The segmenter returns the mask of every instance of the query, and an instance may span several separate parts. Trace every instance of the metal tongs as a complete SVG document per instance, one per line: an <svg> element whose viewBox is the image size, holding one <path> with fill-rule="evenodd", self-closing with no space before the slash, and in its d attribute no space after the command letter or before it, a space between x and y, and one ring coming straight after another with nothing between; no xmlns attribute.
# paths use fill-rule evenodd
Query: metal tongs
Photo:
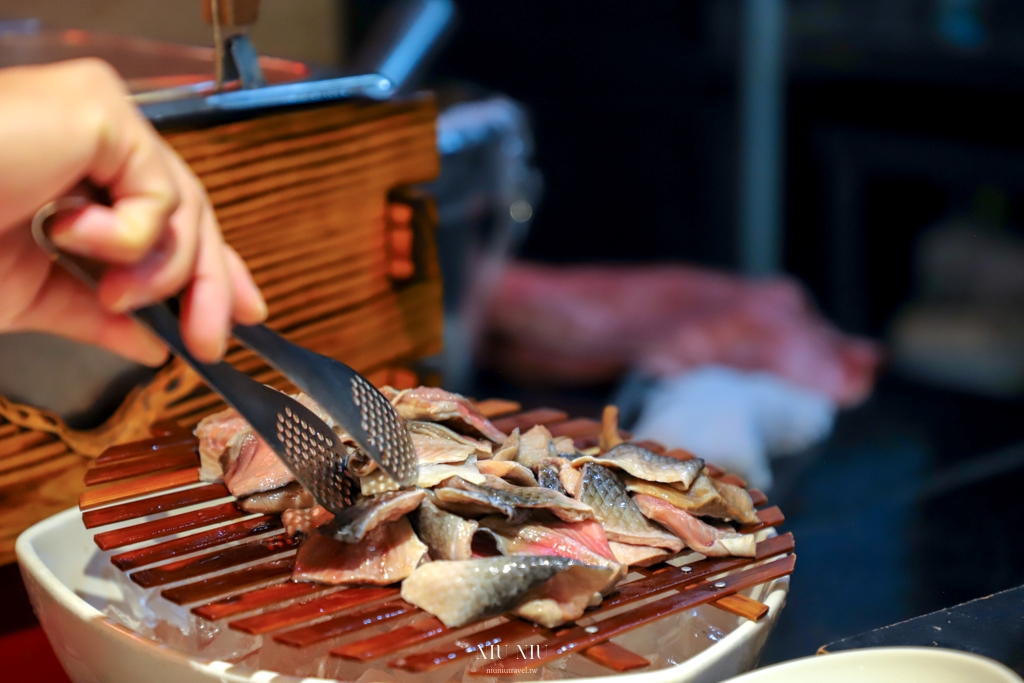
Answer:
<svg viewBox="0 0 1024 683"><path fill-rule="evenodd" d="M353 483L346 471L350 452L335 432L312 411L285 394L257 382L225 362L206 364L191 356L180 335L178 318L166 304L159 303L136 310L130 314L164 341L172 352L194 369L207 385L248 421L319 504L336 514L353 504ZM401 486L416 484L417 462L412 441L402 419L381 392L348 365L298 346L263 325L248 326L234 325L233 336L275 368L320 405L339 424L362 451ZM93 202L82 196L68 196L48 203L35 214L31 225L33 237L54 262L95 290L105 264L60 251L49 238L47 222L58 212L83 208Z"/></svg>

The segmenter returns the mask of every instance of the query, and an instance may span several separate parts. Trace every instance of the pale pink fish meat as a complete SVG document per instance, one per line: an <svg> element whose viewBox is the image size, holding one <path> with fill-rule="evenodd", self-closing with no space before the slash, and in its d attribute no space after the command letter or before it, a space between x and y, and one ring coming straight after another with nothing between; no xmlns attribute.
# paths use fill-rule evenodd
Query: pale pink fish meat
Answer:
<svg viewBox="0 0 1024 683"><path fill-rule="evenodd" d="M435 560L467 560L471 558L473 537L478 528L478 521L468 520L440 509L427 497L420 505L414 516L414 524L419 537L429 548L431 557Z"/></svg>
<svg viewBox="0 0 1024 683"><path fill-rule="evenodd" d="M471 456L466 462L458 464L438 464L420 465L418 475L417 486L424 488L433 488L447 480L454 477L477 484L483 484L487 478L479 471L476 456Z"/></svg>
<svg viewBox="0 0 1024 683"><path fill-rule="evenodd" d="M269 514L283 512L287 510L309 508L316 504L312 495L299 482L293 482L281 488L256 493L239 501L239 505L245 512Z"/></svg>
<svg viewBox="0 0 1024 683"><path fill-rule="evenodd" d="M333 585L352 585L361 584L384 585L395 583L409 577L424 558L428 549L416 536L407 518L403 517L395 521L384 524L370 531L359 543L352 544L341 542L320 533L314 533L300 545L292 576L293 580L317 582Z"/></svg>
<svg viewBox="0 0 1024 683"><path fill-rule="evenodd" d="M325 508L319 505L315 505L309 508L293 509L285 510L282 514L282 520L287 534L294 537L299 534L308 535L318 528L333 520L334 515Z"/></svg>
<svg viewBox="0 0 1024 683"><path fill-rule="evenodd" d="M420 464L447 464L463 462L469 457L486 458L491 457L492 449L490 442L471 438L457 433L439 424L419 421L409 421L407 425Z"/></svg>
<svg viewBox="0 0 1024 683"><path fill-rule="evenodd" d="M516 461L482 460L477 462L477 468L481 474L496 476L516 485L535 487L539 485L531 470Z"/></svg>
<svg viewBox="0 0 1024 683"><path fill-rule="evenodd" d="M238 497L281 487L295 480L294 476L265 441L253 432L248 430L235 435L228 446L231 464L224 477L225 484L231 493Z"/></svg>
<svg viewBox="0 0 1024 683"><path fill-rule="evenodd" d="M587 565L609 567L613 572L609 577L609 584L601 588L601 592L612 587L624 574L623 568L617 560L601 525L593 520L573 523L557 522L546 524L512 524L501 518L492 516L482 519L480 533L488 533L493 539L499 552L504 555L532 555L536 556L553 555L577 560Z"/></svg>
<svg viewBox="0 0 1024 683"><path fill-rule="evenodd" d="M471 430L498 444L505 442L506 436L481 414L473 403L459 394L432 387L419 387L392 394L391 402L401 417L407 420L421 420L446 423L453 426Z"/></svg>
<svg viewBox="0 0 1024 683"><path fill-rule="evenodd" d="M704 461L698 458L683 460L656 454L632 443L623 443L598 456L584 456L574 459L572 463L577 469L588 463L593 463L625 471L631 475L648 481L666 483L680 483L684 488L688 488L704 468Z"/></svg>
<svg viewBox="0 0 1024 683"><path fill-rule="evenodd" d="M663 500L644 494L636 494L635 502L647 517L667 527L686 542L687 547L706 556L725 556L754 557L756 553L756 542L753 534L743 534L716 528L705 523L695 517Z"/></svg>
<svg viewBox="0 0 1024 683"><path fill-rule="evenodd" d="M705 474L701 474L694 481L688 490L681 490L672 485L652 482L626 475L622 478L629 492L649 495L663 500L696 516L707 516L722 519L733 519L733 511L714 485L712 479Z"/></svg>
<svg viewBox="0 0 1024 683"><path fill-rule="evenodd" d="M602 594L606 587L614 583L611 568L575 564L527 593L519 604L512 612L519 617L548 628L554 628L568 622L574 621L582 617L587 607L600 604Z"/></svg>
<svg viewBox="0 0 1024 683"><path fill-rule="evenodd" d="M725 502L729 517L744 524L755 524L760 522L752 500L748 492L741 487L716 479L711 479L712 483Z"/></svg>
<svg viewBox="0 0 1024 683"><path fill-rule="evenodd" d="M492 459L498 461L507 461L515 459L519 451L520 435L520 431L517 426L508 436L505 441L493 454Z"/></svg>
<svg viewBox="0 0 1024 683"><path fill-rule="evenodd" d="M575 457L577 450L574 440L570 437L567 436L553 437L552 444L557 454L564 456Z"/></svg>
<svg viewBox="0 0 1024 683"><path fill-rule="evenodd" d="M638 546L611 541L609 545L617 561L625 566L636 566L647 567L671 558L673 554L663 548L659 548L648 546Z"/></svg>
<svg viewBox="0 0 1024 683"><path fill-rule="evenodd" d="M609 569L601 567L588 567L570 559L553 556L513 556L488 558L460 561L435 561L421 565L403 583L401 593L403 599L438 618L449 628L459 627L487 617L502 614L534 599L546 599L542 593L530 595L532 590L572 567L580 567L603 574L601 582L606 582ZM595 593L587 581L570 581L580 586L579 590L586 598L584 609ZM535 610L539 618L548 618L550 610ZM562 602L571 603L563 595ZM526 614L524 618L531 618L535 614Z"/></svg>
<svg viewBox="0 0 1024 683"><path fill-rule="evenodd" d="M685 546L680 539L652 523L645 517L638 506L629 495L624 485L612 471L598 464L588 463L583 466L582 478L578 499L590 507L602 525L609 540L638 545L644 545L667 548L675 553L679 551Z"/></svg>
<svg viewBox="0 0 1024 683"><path fill-rule="evenodd" d="M535 469L541 461L558 455L554 448L551 433L542 425L536 425L521 436L516 460L530 469Z"/></svg>
<svg viewBox="0 0 1024 683"><path fill-rule="evenodd" d="M586 505L554 491L540 487L522 487L514 486L495 477L488 477L485 485L476 485L459 478L452 478L434 492L436 505L456 514L483 515L499 512L511 520L519 509L547 510L563 521L575 522L593 518L594 512Z"/></svg>
<svg viewBox="0 0 1024 683"><path fill-rule="evenodd" d="M426 495L426 491L419 489L407 489L395 492L387 492L370 497L365 497L336 515L330 527L330 535L337 540L352 544L360 542L370 532L385 523L393 521L417 509Z"/></svg>
<svg viewBox="0 0 1024 683"><path fill-rule="evenodd" d="M205 481L220 481L229 467L227 448L231 439L241 432L250 430L249 423L233 409L229 408L203 418L198 424L194 432L199 441L200 466L200 480Z"/></svg>

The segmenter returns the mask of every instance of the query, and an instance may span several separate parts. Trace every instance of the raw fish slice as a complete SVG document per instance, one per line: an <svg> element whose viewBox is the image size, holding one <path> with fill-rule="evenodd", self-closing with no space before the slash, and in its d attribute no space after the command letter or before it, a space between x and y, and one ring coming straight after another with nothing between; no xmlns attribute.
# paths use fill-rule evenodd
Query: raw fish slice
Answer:
<svg viewBox="0 0 1024 683"><path fill-rule="evenodd" d="M571 465L571 461L561 457L547 461L555 464L559 467L558 474L559 480L568 495L577 499L579 498L579 492L582 481L582 472Z"/></svg>
<svg viewBox="0 0 1024 683"><path fill-rule="evenodd" d="M491 516L480 520L481 531L489 534L494 540L498 550L502 555L558 556L576 560L588 565L606 567L612 570L607 584L598 588L601 592L612 587L624 575L623 568L616 559L601 525L594 521L571 523L529 524L519 525L511 524L499 517Z"/></svg>
<svg viewBox="0 0 1024 683"><path fill-rule="evenodd" d="M284 512L284 510L309 508L316 504L312 495L298 482L293 482L281 488L256 493L240 501L238 506L246 512L267 514Z"/></svg>
<svg viewBox="0 0 1024 683"><path fill-rule="evenodd" d="M519 509L546 509L563 521L575 522L593 518L594 514L586 505L551 490L539 487L521 487L513 486L495 477L488 477L486 486L479 486L458 478L449 480L444 486L435 490L436 503L439 507L461 514L488 514L499 512L511 520Z"/></svg>
<svg viewBox="0 0 1024 683"><path fill-rule="evenodd" d="M670 558L673 554L664 549L647 546L637 546L611 541L610 546L618 562L625 566L639 566L644 567L656 564Z"/></svg>
<svg viewBox="0 0 1024 683"><path fill-rule="evenodd" d="M503 461L514 460L518 454L520 441L520 431L517 426L506 439L504 443L493 453L492 460Z"/></svg>
<svg viewBox="0 0 1024 683"><path fill-rule="evenodd" d="M332 585L351 584L363 584L386 585L406 579L419 564L427 552L427 548L416 536L407 518L403 517L395 521L384 524L366 534L361 542L354 544L344 543L319 533L314 533L300 545L292 576L293 580L318 582Z"/></svg>
<svg viewBox="0 0 1024 683"><path fill-rule="evenodd" d="M575 565L568 568L527 593L513 612L516 616L549 628L554 628L570 621L574 621L582 617L587 607L599 605L604 587L612 584L612 568L581 565Z"/></svg>
<svg viewBox="0 0 1024 683"><path fill-rule="evenodd" d="M415 525L419 536L428 547L432 558L436 560L468 560L472 555L472 538L478 527L478 521L468 520L440 509L427 497L421 504L414 517Z"/></svg>
<svg viewBox="0 0 1024 683"><path fill-rule="evenodd" d="M401 489L401 486L383 471L376 469L368 474L359 477L360 490L363 495L369 496L391 491L397 491ZM421 475L425 466L419 466L419 472Z"/></svg>
<svg viewBox="0 0 1024 683"><path fill-rule="evenodd" d="M544 425L536 425L520 437L519 449L515 459L526 467L533 469L543 460L552 457L557 457L557 452L554 450L552 436Z"/></svg>
<svg viewBox="0 0 1024 683"><path fill-rule="evenodd" d="M560 467L556 460L554 463L550 458L538 465L537 476L538 484L543 487L547 488L566 494L566 492L559 478Z"/></svg>
<svg viewBox="0 0 1024 683"><path fill-rule="evenodd" d="M479 472L476 456L472 456L464 463L457 465L442 464L420 465L417 483L420 488L433 488L450 478L455 477L478 484L483 484L486 480L484 475Z"/></svg>
<svg viewBox="0 0 1024 683"><path fill-rule="evenodd" d="M624 485L612 471L598 464L586 463L583 468L579 500L590 507L601 523L609 540L636 545L643 545L667 548L676 553L684 547L683 541L651 523L643 514L638 506L630 497Z"/></svg>
<svg viewBox="0 0 1024 683"><path fill-rule="evenodd" d="M566 558L517 556L488 558L463 561L438 561L426 563L415 570L403 583L401 593L403 599L438 618L449 628L459 627L483 618L505 613L520 603L529 591L577 563Z"/></svg>
<svg viewBox="0 0 1024 683"><path fill-rule="evenodd" d="M229 408L203 418L198 424L194 432L199 441L200 466L200 480L205 481L220 481L230 466L227 450L229 443L238 433L251 430L248 422L233 409Z"/></svg>
<svg viewBox="0 0 1024 683"><path fill-rule="evenodd" d="M728 510L729 518L736 520L744 524L756 524L761 519L757 516L753 502L748 492L741 487L714 479L710 479L713 485L724 500Z"/></svg>
<svg viewBox="0 0 1024 683"><path fill-rule="evenodd" d="M489 442L481 441L460 435L442 425L419 421L412 421L407 424L415 449L418 461L422 464L464 462L471 454L481 458L491 457L491 446Z"/></svg>
<svg viewBox="0 0 1024 683"><path fill-rule="evenodd" d="M730 509L707 475L700 474L686 492L672 485L651 482L628 475L622 477L626 487L630 492L654 496L694 515L716 517L722 519L731 519Z"/></svg>
<svg viewBox="0 0 1024 683"><path fill-rule="evenodd" d="M367 533L387 522L393 521L413 511L420 505L426 494L423 489L408 489L403 491L382 493L372 497L365 498L336 515L328 533L335 539L347 543L353 544L363 540Z"/></svg>
<svg viewBox="0 0 1024 683"><path fill-rule="evenodd" d="M282 514L282 520L287 534L293 537L299 534L308 535L321 526L333 520L334 515L325 508L319 505L314 505L313 507L304 509L293 509L285 510Z"/></svg>
<svg viewBox="0 0 1024 683"><path fill-rule="evenodd" d="M233 464L224 477L225 484L231 493L237 497L279 488L295 480L294 476L268 445L252 431L248 430L235 435L229 444L230 460Z"/></svg>
<svg viewBox="0 0 1024 683"><path fill-rule="evenodd" d="M686 512L660 499L644 494L637 494L635 498L636 503L646 516L666 526L686 542L687 547L706 556L725 556L754 557L756 552L756 542L753 534L742 534L732 531L720 530L705 523Z"/></svg>
<svg viewBox="0 0 1024 683"><path fill-rule="evenodd" d="M390 399L392 404L401 417L407 420L421 420L447 423L457 427L467 428L499 444L505 442L506 436L479 412L475 405L463 396L437 388L427 387L419 387L395 393L392 389Z"/></svg>
<svg viewBox="0 0 1024 683"><path fill-rule="evenodd" d="M659 455L631 443L623 443L598 456L583 456L573 460L573 466L579 468L588 463L594 463L623 470L636 477L649 481L665 483L679 482L687 489L704 468L704 461L698 458L690 460L680 460L671 457Z"/></svg>
<svg viewBox="0 0 1024 683"><path fill-rule="evenodd" d="M555 451L558 455L567 456L573 459L577 454L575 443L571 437L562 436L553 439L552 443Z"/></svg>
<svg viewBox="0 0 1024 683"><path fill-rule="evenodd" d="M477 462L477 468L481 474L496 476L516 485L534 487L538 486L538 482L531 471L518 462L512 461L499 461L491 459Z"/></svg>

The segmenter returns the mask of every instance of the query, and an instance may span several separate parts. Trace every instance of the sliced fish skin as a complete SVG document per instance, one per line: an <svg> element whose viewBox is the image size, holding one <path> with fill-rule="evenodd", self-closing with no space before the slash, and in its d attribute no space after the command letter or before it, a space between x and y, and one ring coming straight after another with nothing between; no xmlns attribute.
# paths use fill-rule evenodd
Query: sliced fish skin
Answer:
<svg viewBox="0 0 1024 683"><path fill-rule="evenodd" d="M421 386L392 394L390 398L392 404L401 417L406 420L418 420L443 423L477 433L498 444L504 443L506 436L481 414L474 404L463 396L437 388Z"/></svg>
<svg viewBox="0 0 1024 683"><path fill-rule="evenodd" d="M495 477L488 477L485 485L479 486L458 478L449 480L444 486L435 490L436 502L438 506L455 513L484 514L501 513L511 520L519 509L546 509L563 521L576 522L594 518L594 513L588 506L549 489L538 487L521 487L513 486Z"/></svg>
<svg viewBox="0 0 1024 683"><path fill-rule="evenodd" d="M636 545L643 545L666 548L674 552L679 551L685 546L680 539L650 522L630 496L624 485L613 472L601 465L593 463L585 463L583 469L579 500L590 507L601 523L609 540Z"/></svg>
<svg viewBox="0 0 1024 683"><path fill-rule="evenodd" d="M477 468L481 474L499 477L513 484L521 486L534 487L538 486L538 482L532 471L518 462L512 461L499 461L491 459L477 462Z"/></svg>
<svg viewBox="0 0 1024 683"><path fill-rule="evenodd" d="M536 468L542 460L553 457L557 457L557 452L553 452L553 439L547 428L542 425L537 425L521 435L516 460L531 470Z"/></svg>
<svg viewBox="0 0 1024 683"><path fill-rule="evenodd" d="M514 460L518 454L520 441L520 429L516 427L501 446L495 451L492 457L493 460L502 461Z"/></svg>
<svg viewBox="0 0 1024 683"><path fill-rule="evenodd" d="M395 492L387 492L363 499L336 515L331 525L329 535L336 540L351 544L360 542L366 534L384 523L393 521L417 509L427 494L423 489L407 489Z"/></svg>
<svg viewBox="0 0 1024 683"><path fill-rule="evenodd" d="M246 430L236 434L229 443L228 449L231 454L228 459L233 463L224 476L224 482L230 492L237 497L247 496L258 492L279 488L295 480L294 476L267 443L251 430Z"/></svg>
<svg viewBox="0 0 1024 683"><path fill-rule="evenodd" d="M416 536L407 518L403 517L395 521L384 524L369 532L360 543L354 544L343 543L320 533L314 533L300 545L292 576L295 581L317 582L332 585L388 585L409 577L427 554L427 547Z"/></svg>
<svg viewBox="0 0 1024 683"><path fill-rule="evenodd" d="M723 556L754 557L756 553L756 542L753 534L742 534L732 531L721 530L707 524L686 512L658 498L643 494L636 494L635 499L636 503L646 516L669 528L686 542L687 547L706 556L719 557Z"/></svg>
<svg viewBox="0 0 1024 683"><path fill-rule="evenodd" d="M704 468L704 461L698 458L686 461L656 454L632 443L623 443L598 456L583 456L573 460L573 466L579 468L588 463L592 463L623 470L636 477L650 481L664 483L679 483L688 488Z"/></svg>
<svg viewBox="0 0 1024 683"><path fill-rule="evenodd" d="M420 421L409 421L407 425L420 464L446 464L464 462L469 456L474 455L479 458L491 458L492 448L490 442L470 438L459 434L439 424Z"/></svg>
<svg viewBox="0 0 1024 683"><path fill-rule="evenodd" d="M538 465L537 474L538 485L568 495L559 478L560 467L557 462L552 462L550 459L542 462Z"/></svg>
<svg viewBox="0 0 1024 683"><path fill-rule="evenodd" d="M612 568L576 564L557 574L547 581L527 592L513 612L516 616L548 628L554 628L570 621L574 621L582 617L587 607L600 603L602 594L606 587L614 583Z"/></svg>
<svg viewBox="0 0 1024 683"><path fill-rule="evenodd" d="M579 563L562 557L542 557L516 556L487 558L463 561L435 561L419 566L402 584L401 595L404 600L437 617L449 628L459 627L486 617L499 615L516 607L530 590L542 584L557 574Z"/></svg>
<svg viewBox="0 0 1024 683"><path fill-rule="evenodd" d="M500 553L504 555L557 556L576 560L584 564L609 568L608 582L600 587L599 592L610 590L625 574L624 569L616 559L601 525L593 520L573 523L559 522L547 524L529 523L520 525L510 523L500 517L490 516L480 520L480 533L487 533L492 537Z"/></svg>
<svg viewBox="0 0 1024 683"><path fill-rule="evenodd" d="M420 465L417 483L420 488L433 488L451 478L455 477L478 484L483 484L486 480L485 476L479 472L476 456L470 456L466 462L457 465L443 464Z"/></svg>
<svg viewBox="0 0 1024 683"><path fill-rule="evenodd" d="M309 508L285 510L282 514L282 519L287 535L293 537L299 534L308 535L320 527L334 520L334 514L318 504Z"/></svg>
<svg viewBox="0 0 1024 683"><path fill-rule="evenodd" d="M712 479L703 473L698 476L688 490L683 491L672 485L646 481L627 474L622 477L626 488L632 493L649 495L663 500L694 515L715 517L721 519L731 519L730 510L726 502L712 483Z"/></svg>
<svg viewBox="0 0 1024 683"><path fill-rule="evenodd" d="M452 561L469 560L472 555L472 539L479 526L477 521L466 519L438 508L429 496L424 499L414 516L414 524L419 537L429 548L431 557L435 560L447 560Z"/></svg>
<svg viewBox="0 0 1024 683"><path fill-rule="evenodd" d="M299 482L293 482L283 487L273 490L256 493L239 501L238 506L246 512L267 514L280 513L292 509L301 509L313 507L317 503L312 495Z"/></svg>
<svg viewBox="0 0 1024 683"><path fill-rule="evenodd" d="M610 546L618 562L626 566L636 566L647 567L671 558L673 554L664 549L648 546L638 546L611 541Z"/></svg>
<svg viewBox="0 0 1024 683"><path fill-rule="evenodd" d="M200 481L219 481L223 479L225 472L229 470L232 463L229 461L228 444L237 433L251 430L250 424L231 407L203 418L195 428L194 433L199 440L200 468Z"/></svg>
<svg viewBox="0 0 1024 683"><path fill-rule="evenodd" d="M729 517L744 524L755 524L760 522L752 500L748 492L739 486L709 478L712 484L725 502Z"/></svg>

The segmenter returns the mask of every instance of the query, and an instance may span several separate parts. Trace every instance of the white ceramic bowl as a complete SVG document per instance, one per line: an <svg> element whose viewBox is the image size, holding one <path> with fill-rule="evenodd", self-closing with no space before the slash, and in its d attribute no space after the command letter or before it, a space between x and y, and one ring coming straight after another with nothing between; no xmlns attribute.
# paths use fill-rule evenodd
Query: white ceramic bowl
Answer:
<svg viewBox="0 0 1024 683"><path fill-rule="evenodd" d="M728 683L994 683L1021 683L1022 679L1010 669L990 659L960 651L938 648L884 647L854 650L799 659L768 667L731 679Z"/></svg>
<svg viewBox="0 0 1024 683"><path fill-rule="evenodd" d="M252 671L225 662L200 659L159 644L110 619L100 611L112 588L97 570L97 564L106 564L81 521L81 512L74 507L34 525L20 536L15 547L30 600L59 659L74 683L198 683L212 681L236 683L319 681L324 679L287 677L267 671ZM789 582L786 576L769 584L754 596L767 604L771 611L759 622L744 621L718 642L680 664L646 672L610 677L573 679L575 683L715 683L753 668L784 604ZM662 627L671 627L673 622L661 621Z"/></svg>

